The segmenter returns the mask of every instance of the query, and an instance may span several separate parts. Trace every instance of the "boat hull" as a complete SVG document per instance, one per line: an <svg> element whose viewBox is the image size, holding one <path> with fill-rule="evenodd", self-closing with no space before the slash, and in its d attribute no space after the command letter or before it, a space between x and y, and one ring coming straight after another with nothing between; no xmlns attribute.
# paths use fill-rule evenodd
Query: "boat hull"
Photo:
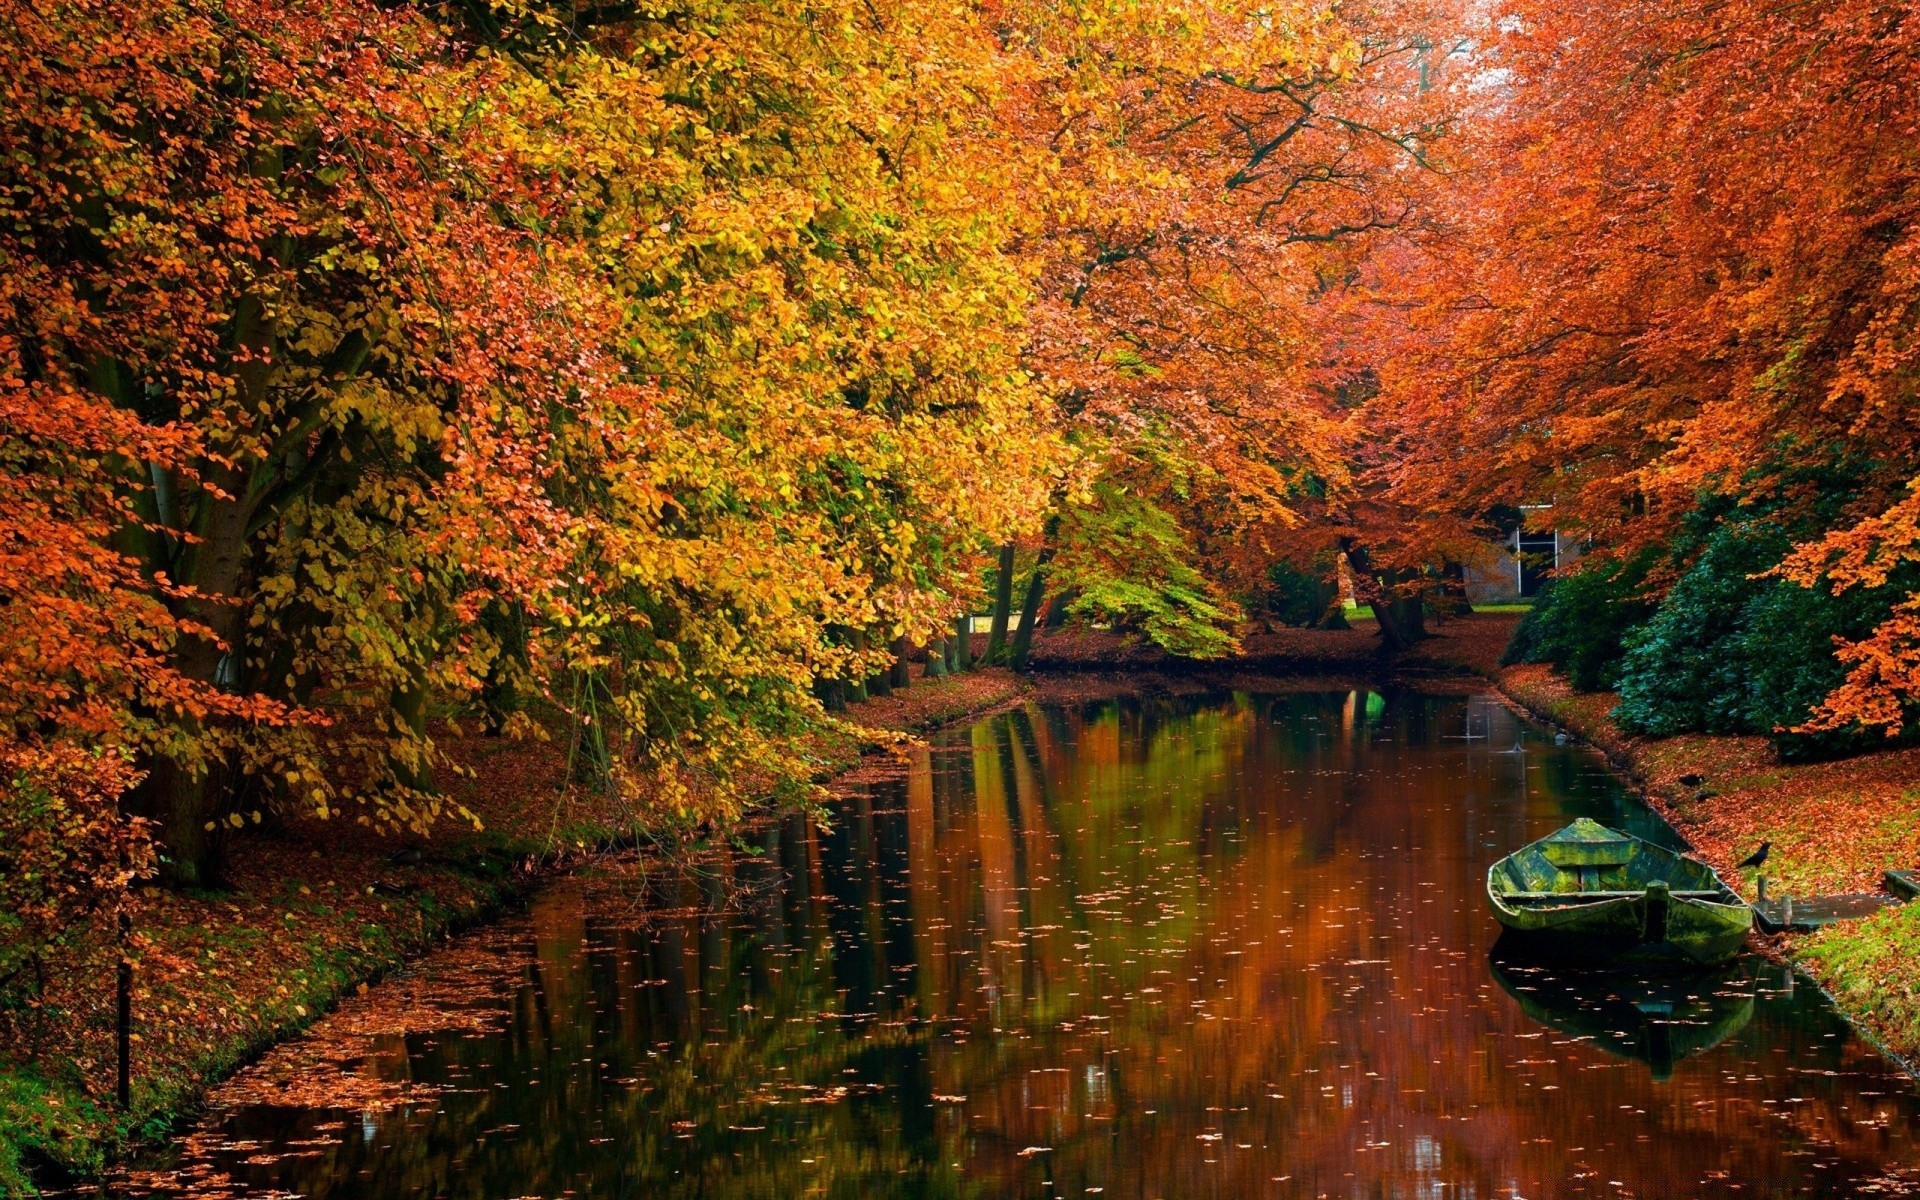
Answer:
<svg viewBox="0 0 1920 1200"><path fill-rule="evenodd" d="M1642 898L1604 902L1604 911L1517 911L1495 904L1495 916L1508 931L1505 943L1538 957L1640 963L1679 963L1709 966L1727 962L1743 949L1751 923L1750 911L1701 910L1684 902L1670 902L1665 936L1650 940L1645 934L1647 904ZM1602 905L1581 905L1584 910Z"/></svg>
<svg viewBox="0 0 1920 1200"><path fill-rule="evenodd" d="M1741 950L1752 924L1752 911L1708 866L1680 854L1585 819L1521 849L1490 867L1487 882L1490 907L1519 947L1554 957L1711 965L1727 961Z"/></svg>

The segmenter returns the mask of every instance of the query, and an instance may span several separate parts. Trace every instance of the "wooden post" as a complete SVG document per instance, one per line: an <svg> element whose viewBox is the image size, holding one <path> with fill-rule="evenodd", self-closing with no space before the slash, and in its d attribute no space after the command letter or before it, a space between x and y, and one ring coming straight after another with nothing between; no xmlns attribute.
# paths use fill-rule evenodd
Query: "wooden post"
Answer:
<svg viewBox="0 0 1920 1200"><path fill-rule="evenodd" d="M1767 877L1763 874L1759 874L1756 879L1757 893L1757 904L1764 905L1767 901Z"/></svg>

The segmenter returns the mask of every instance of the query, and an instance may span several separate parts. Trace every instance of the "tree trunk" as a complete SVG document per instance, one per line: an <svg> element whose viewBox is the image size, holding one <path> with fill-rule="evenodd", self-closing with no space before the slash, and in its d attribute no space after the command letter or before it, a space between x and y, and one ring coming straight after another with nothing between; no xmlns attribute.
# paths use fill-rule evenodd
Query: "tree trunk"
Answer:
<svg viewBox="0 0 1920 1200"><path fill-rule="evenodd" d="M215 686L232 683L222 675L233 670L226 647L240 644L241 610L234 601L247 561L247 508L238 498L247 495L248 477L236 468L210 470L208 480L226 493L226 498L202 494L195 541L183 548L182 574L194 591L178 603L178 612L211 630L212 637L182 635L174 648L173 666L188 679ZM215 784L215 764L192 764L157 756L132 800L132 808L155 821L161 850L160 878L175 887L211 888L219 885L222 842L219 819L222 798ZM183 718L183 740L195 740L202 731L190 718Z"/></svg>
<svg viewBox="0 0 1920 1200"><path fill-rule="evenodd" d="M1075 590L1070 588L1056 594L1049 603L1045 620L1045 628L1051 631L1063 626L1067 618L1069 608L1075 598Z"/></svg>
<svg viewBox="0 0 1920 1200"><path fill-rule="evenodd" d="M1047 567L1055 551L1049 546L1041 551L1030 576L1022 605L1020 624L1015 632L1008 663L1015 671L1025 671L1028 665L1035 628L1039 619L1039 608L1045 585Z"/></svg>
<svg viewBox="0 0 1920 1200"><path fill-rule="evenodd" d="M431 771L426 744L426 725L431 692L424 669L417 669L406 682L393 688L391 694L392 738L387 764L394 783L405 789L422 792L431 791ZM604 729L596 715L595 730Z"/></svg>
<svg viewBox="0 0 1920 1200"><path fill-rule="evenodd" d="M972 635L972 614L966 613L955 618L955 636L952 643L952 669L956 674L970 670L972 665L971 641Z"/></svg>
<svg viewBox="0 0 1920 1200"><path fill-rule="evenodd" d="M521 710L523 703L517 684L529 665L526 624L521 613L496 600L483 610L481 623L496 639L498 646L494 660L489 665L480 696L484 714L484 734L489 737L501 736L510 717Z"/></svg>
<svg viewBox="0 0 1920 1200"><path fill-rule="evenodd" d="M1425 634L1416 622L1410 626L1405 624L1406 610L1403 602L1396 602L1391 592L1397 572L1375 573L1367 551L1349 538L1341 538L1341 548L1346 555L1358 600L1372 607L1384 646L1391 650L1404 650Z"/></svg>
<svg viewBox="0 0 1920 1200"><path fill-rule="evenodd" d="M1415 598L1410 601L1400 593L1401 573L1396 570L1388 570L1371 576L1373 595L1371 602L1383 641L1393 650L1405 650L1425 636L1419 599Z"/></svg>
<svg viewBox="0 0 1920 1200"><path fill-rule="evenodd" d="M931 642L927 649L927 660L924 677L930 679L942 678L947 675L947 638L941 637Z"/></svg>
<svg viewBox="0 0 1920 1200"><path fill-rule="evenodd" d="M219 886L223 833L218 821L210 774L206 769L196 771L168 757L156 756L132 800L132 809L153 821L158 831L159 877L166 885L178 888L213 888Z"/></svg>
<svg viewBox="0 0 1920 1200"><path fill-rule="evenodd" d="M855 675L850 684L850 698L853 703L861 703L869 699L869 691L866 678L856 673L862 668L855 666ZM867 643L865 630L855 629L848 633L848 643L856 651L865 651Z"/></svg>
<svg viewBox="0 0 1920 1200"><path fill-rule="evenodd" d="M1015 549L1014 544L1008 543L1001 548L996 582L989 639L984 658L986 665L998 665L1004 661L1011 606Z"/></svg>
<svg viewBox="0 0 1920 1200"><path fill-rule="evenodd" d="M894 688L903 688L910 686L911 682L909 655L911 647L907 638L902 635L895 638L892 644L893 659L890 682Z"/></svg>
<svg viewBox="0 0 1920 1200"><path fill-rule="evenodd" d="M1389 605L1397 633L1403 646L1409 646L1426 636L1424 625L1424 601L1418 591L1410 594L1401 587L1412 578L1409 574L1397 570L1386 573L1383 579L1384 590L1389 599Z"/></svg>
<svg viewBox="0 0 1920 1200"><path fill-rule="evenodd" d="M858 698L864 700L873 697L884 697L891 694L889 670L884 669L874 674L863 677ZM855 633L855 646L862 651L868 649L869 640L866 630L860 630Z"/></svg>
<svg viewBox="0 0 1920 1200"><path fill-rule="evenodd" d="M1444 617L1462 617L1472 615L1472 605L1467 591L1464 565L1458 562L1447 561L1443 564L1436 606L1437 611Z"/></svg>

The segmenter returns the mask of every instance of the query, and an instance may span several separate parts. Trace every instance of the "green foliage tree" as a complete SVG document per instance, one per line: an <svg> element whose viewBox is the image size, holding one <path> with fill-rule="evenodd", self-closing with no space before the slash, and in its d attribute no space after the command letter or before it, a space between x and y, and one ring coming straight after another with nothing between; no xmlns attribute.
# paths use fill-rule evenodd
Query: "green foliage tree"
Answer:
<svg viewBox="0 0 1920 1200"><path fill-rule="evenodd" d="M1059 529L1059 549L1051 567L1059 585L1073 592L1072 613L1131 632L1172 653L1199 659L1224 657L1238 648L1231 626L1238 616L1238 608L1193 566L1191 548L1177 520L1164 509L1108 479L1095 486L1090 502L1064 513Z"/></svg>

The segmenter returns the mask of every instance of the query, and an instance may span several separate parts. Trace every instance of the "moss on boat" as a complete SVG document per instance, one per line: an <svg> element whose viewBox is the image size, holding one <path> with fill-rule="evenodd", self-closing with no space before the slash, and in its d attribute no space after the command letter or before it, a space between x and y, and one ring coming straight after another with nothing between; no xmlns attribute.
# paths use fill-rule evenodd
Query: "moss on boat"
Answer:
<svg viewBox="0 0 1920 1200"><path fill-rule="evenodd" d="M1711 868L1696 860L1583 817L1572 824L1501 859L1488 870L1486 890L1496 918L1519 939L1545 952L1638 961L1678 961L1710 965L1728 960L1740 951L1752 922L1751 909Z"/></svg>

